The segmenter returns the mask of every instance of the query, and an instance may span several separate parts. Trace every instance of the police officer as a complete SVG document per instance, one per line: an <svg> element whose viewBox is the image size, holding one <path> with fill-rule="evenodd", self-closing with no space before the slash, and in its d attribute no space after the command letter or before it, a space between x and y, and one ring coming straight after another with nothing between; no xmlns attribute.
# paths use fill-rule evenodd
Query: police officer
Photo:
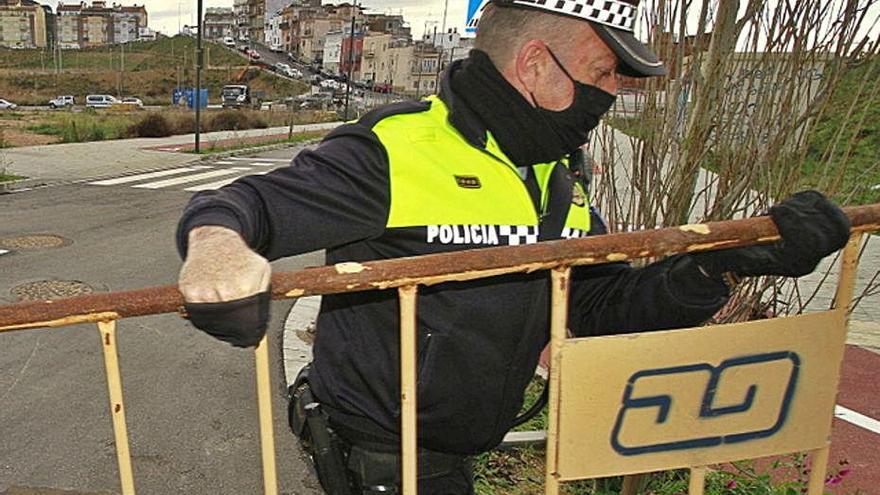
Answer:
<svg viewBox="0 0 880 495"><path fill-rule="evenodd" d="M195 195L179 221L178 244L185 261L179 278L193 325L236 346L254 346L266 330L270 260L324 248L327 263L367 261L499 245L515 245L605 233L604 225L588 204L587 191L572 170L588 133L614 102L618 74L640 77L664 75L664 65L633 36L637 1L609 0L494 0L483 12L474 50L445 73L438 96L381 108L330 133L316 149L299 153L289 166L262 176L245 177L221 189ZM421 288L418 311L419 490L424 494L464 494L472 492L471 456L498 446L522 405L524 391L548 337L548 273L509 275ZM377 290L324 296L318 318L314 355L307 382L298 381L297 428L313 445L331 440L337 453L327 457L328 448L313 450L322 484L330 493L387 493L399 490L399 387L398 308L396 292ZM817 192L804 192L785 200L769 211L783 238L774 245L671 257L639 269L620 263L573 269L569 329L578 337L697 325L710 317L728 300L730 281L742 276L769 275L799 276L811 272L822 258L845 245L850 226L842 211Z"/></svg>

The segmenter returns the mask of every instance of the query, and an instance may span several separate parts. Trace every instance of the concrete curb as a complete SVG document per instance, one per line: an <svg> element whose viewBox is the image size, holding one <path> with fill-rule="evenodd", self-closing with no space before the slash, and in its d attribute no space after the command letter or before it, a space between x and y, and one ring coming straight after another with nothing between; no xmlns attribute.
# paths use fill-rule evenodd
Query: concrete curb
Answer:
<svg viewBox="0 0 880 495"><path fill-rule="evenodd" d="M284 323L281 341L284 378L287 386L291 385L301 369L312 360L312 351L311 342L304 339L313 330L320 306L321 296L310 296L297 299L289 311Z"/></svg>

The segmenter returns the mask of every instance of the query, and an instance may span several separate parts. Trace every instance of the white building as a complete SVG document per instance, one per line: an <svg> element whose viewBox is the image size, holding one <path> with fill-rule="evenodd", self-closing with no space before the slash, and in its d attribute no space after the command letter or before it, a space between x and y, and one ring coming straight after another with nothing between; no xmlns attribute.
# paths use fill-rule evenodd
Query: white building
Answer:
<svg viewBox="0 0 880 495"><path fill-rule="evenodd" d="M272 48L279 47L283 47L285 42L281 27L283 21L282 10L276 11L268 18L264 29L265 43Z"/></svg>
<svg viewBox="0 0 880 495"><path fill-rule="evenodd" d="M328 32L325 37L323 51L323 68L333 73L337 73L340 69L342 49L342 44L343 40L346 36L345 32L339 31Z"/></svg>

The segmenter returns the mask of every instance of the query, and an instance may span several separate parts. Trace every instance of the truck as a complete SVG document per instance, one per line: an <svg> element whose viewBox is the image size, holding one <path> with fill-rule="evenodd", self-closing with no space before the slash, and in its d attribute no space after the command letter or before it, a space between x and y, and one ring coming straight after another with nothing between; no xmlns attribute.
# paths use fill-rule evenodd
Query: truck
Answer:
<svg viewBox="0 0 880 495"><path fill-rule="evenodd" d="M261 92L255 92L250 89L248 85L225 85L222 90L222 106L225 108L244 108L249 107L259 109L262 103L262 96Z"/></svg>
<svg viewBox="0 0 880 495"><path fill-rule="evenodd" d="M49 101L50 108L61 108L70 106L71 107L75 104L75 100L74 96L70 95L61 95Z"/></svg>

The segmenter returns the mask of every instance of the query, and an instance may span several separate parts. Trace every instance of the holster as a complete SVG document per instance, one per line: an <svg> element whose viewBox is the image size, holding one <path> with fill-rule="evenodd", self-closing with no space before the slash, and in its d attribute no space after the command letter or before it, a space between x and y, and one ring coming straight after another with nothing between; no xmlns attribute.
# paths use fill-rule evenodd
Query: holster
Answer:
<svg viewBox="0 0 880 495"><path fill-rule="evenodd" d="M327 416L319 403L315 401L308 384L308 366L305 366L289 389L288 420L292 431L300 440L305 451L311 456L320 483L327 495L349 495L353 494L345 464L346 453L340 440L329 426Z"/></svg>

